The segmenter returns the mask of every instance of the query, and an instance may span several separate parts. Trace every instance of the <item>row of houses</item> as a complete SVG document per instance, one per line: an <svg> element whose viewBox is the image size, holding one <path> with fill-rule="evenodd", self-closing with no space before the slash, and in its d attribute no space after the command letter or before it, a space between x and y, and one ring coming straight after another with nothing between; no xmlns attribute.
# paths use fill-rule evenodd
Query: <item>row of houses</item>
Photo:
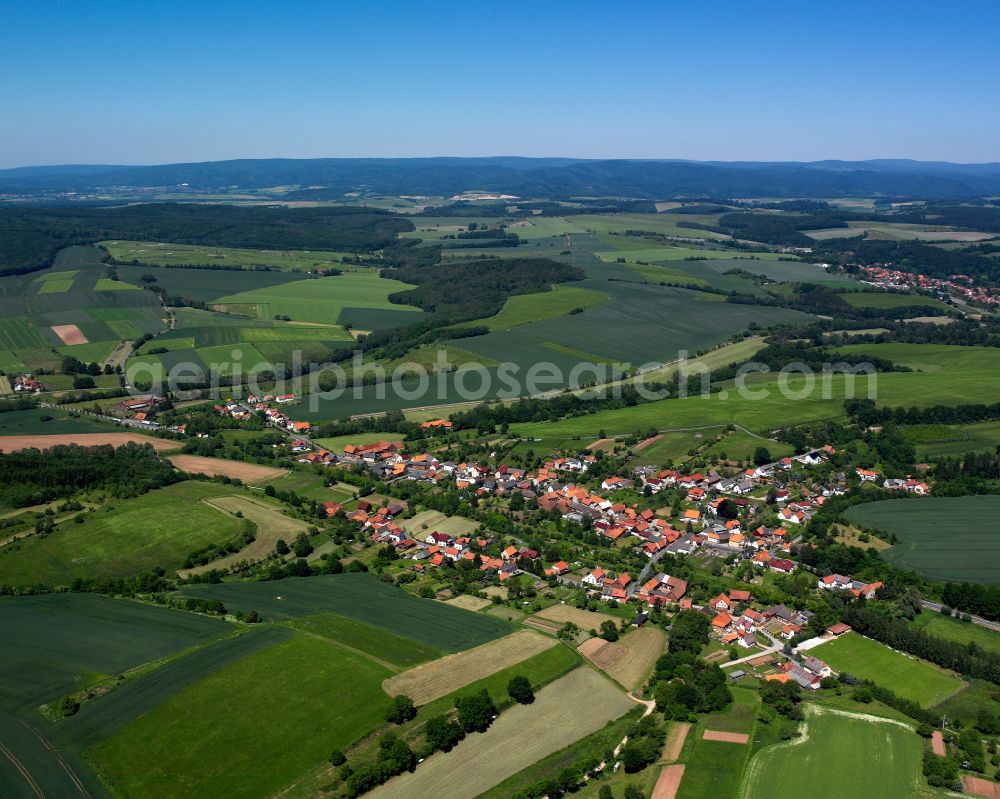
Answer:
<svg viewBox="0 0 1000 799"><path fill-rule="evenodd" d="M271 403L285 404L294 400L295 395L283 395L276 397L268 395L261 397L250 395L245 402L237 400L229 400L222 404L215 404L214 409L220 414L238 420L248 419L258 413L263 414L267 422L273 426L287 431L294 434L307 434L311 427L310 422L294 420L274 407Z"/></svg>

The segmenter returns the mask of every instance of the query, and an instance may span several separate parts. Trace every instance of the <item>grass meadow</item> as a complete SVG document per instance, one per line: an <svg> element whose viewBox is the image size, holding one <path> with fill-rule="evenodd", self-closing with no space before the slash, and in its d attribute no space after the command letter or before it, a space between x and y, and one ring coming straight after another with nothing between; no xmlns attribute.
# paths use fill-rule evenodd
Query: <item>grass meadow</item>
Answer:
<svg viewBox="0 0 1000 799"><path fill-rule="evenodd" d="M852 632L816 648L811 652L818 658L824 661L836 671L869 680L893 690L899 695L928 707L940 702L962 688L963 683L959 678L929 663L893 650L881 643Z"/></svg>
<svg viewBox="0 0 1000 799"><path fill-rule="evenodd" d="M984 495L959 497L933 497L879 501L853 507L846 513L854 524L896 534L899 542L883 553L883 557L896 564L936 579L1000 584L1000 496Z"/></svg>
<svg viewBox="0 0 1000 799"><path fill-rule="evenodd" d="M0 549L0 584L23 586L39 583L50 585L67 585L75 578L99 578L131 576L152 567L178 568L189 553L208 544L221 544L236 535L240 524L237 519L214 509L199 500L236 493L236 489L213 483L186 481L149 492L137 498L105 501L79 525L70 519L61 523L46 537L27 536Z"/></svg>
<svg viewBox="0 0 1000 799"><path fill-rule="evenodd" d="M1000 633L985 627L927 610L925 610L911 623L916 627L933 636L965 645L974 644L982 650L990 651L1000 655Z"/></svg>

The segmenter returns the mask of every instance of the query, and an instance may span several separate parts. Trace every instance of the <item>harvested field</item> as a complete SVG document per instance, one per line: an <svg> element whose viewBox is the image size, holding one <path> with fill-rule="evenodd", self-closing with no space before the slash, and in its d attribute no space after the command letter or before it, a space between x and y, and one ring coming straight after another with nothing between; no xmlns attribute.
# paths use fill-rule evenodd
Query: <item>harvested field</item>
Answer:
<svg viewBox="0 0 1000 799"><path fill-rule="evenodd" d="M595 441L587 446L587 449L592 451L597 450L607 450L613 447L615 439L611 438L603 438Z"/></svg>
<svg viewBox="0 0 1000 799"><path fill-rule="evenodd" d="M438 511L428 510L415 514L412 518L399 521L400 526L407 532L419 540L423 540L428 535L433 532L439 532L453 536L469 535L479 527L478 523L459 516L449 516Z"/></svg>
<svg viewBox="0 0 1000 799"><path fill-rule="evenodd" d="M578 647L578 651L583 655L589 659L593 659L593 656L606 645L610 643L601 637L593 637L584 642Z"/></svg>
<svg viewBox="0 0 1000 799"><path fill-rule="evenodd" d="M243 561L259 561L269 556L273 551L278 540L292 541L299 533L306 533L309 527L305 522L288 517L272 506L249 497L239 496L219 496L202 500L206 505L233 516L238 512L245 518L257 525L257 534L254 541L239 551L189 570L178 571L181 578L215 569L225 569Z"/></svg>
<svg viewBox="0 0 1000 799"><path fill-rule="evenodd" d="M652 795L652 799L674 799L684 773L685 766L682 764L663 766Z"/></svg>
<svg viewBox="0 0 1000 799"><path fill-rule="evenodd" d="M287 470L254 464L223 459L190 455L177 455L168 458L178 470L193 474L204 474L210 476L222 475L240 480L245 483L249 483L272 479L286 475Z"/></svg>
<svg viewBox="0 0 1000 799"><path fill-rule="evenodd" d="M738 744L746 744L749 739L748 734L717 731L705 729L703 736L704 740L713 741L726 742Z"/></svg>
<svg viewBox="0 0 1000 799"><path fill-rule="evenodd" d="M590 667L580 667L539 691L532 705L517 705L502 713L485 733L469 736L448 753L437 753L418 766L415 772L402 774L367 794L372 799L411 799L415 797L433 797L437 799L473 799L528 766L600 729L606 722L624 715L634 705L619 688Z"/></svg>
<svg viewBox="0 0 1000 799"><path fill-rule="evenodd" d="M446 601L446 604L452 605L470 611L478 611L491 605L491 601L487 599L483 599L467 595L460 595Z"/></svg>
<svg viewBox="0 0 1000 799"><path fill-rule="evenodd" d="M678 759L680 755L688 734L693 724L682 722L675 722L671 724L662 754L662 759L668 761L673 761Z"/></svg>
<svg viewBox="0 0 1000 799"><path fill-rule="evenodd" d="M645 449L663 438L662 434L658 434L640 442L633 447L633 450L637 452L641 451Z"/></svg>
<svg viewBox="0 0 1000 799"><path fill-rule="evenodd" d="M966 774L962 774L961 777L965 792L986 799L1000 799L1000 784Z"/></svg>
<svg viewBox="0 0 1000 799"><path fill-rule="evenodd" d="M641 684L652 669L657 659L665 650L666 637L663 631L655 627L647 626L636 630L616 641L600 647L593 654L583 653L599 668L629 690L633 690Z"/></svg>
<svg viewBox="0 0 1000 799"><path fill-rule="evenodd" d="M0 452L10 452L31 448L42 450L55 446L75 444L81 446L93 446L110 445L118 447L130 442L150 445L159 452L178 448L177 442L159 439L134 433L118 432L116 433L87 433L52 435L0 436Z"/></svg>
<svg viewBox="0 0 1000 799"><path fill-rule="evenodd" d="M943 757L947 756L947 752L942 734L940 730L936 730L932 733L931 742L932 750L934 754Z"/></svg>
<svg viewBox="0 0 1000 799"><path fill-rule="evenodd" d="M50 328L59 338L63 344L69 346L89 343L88 339L76 324L65 324L63 325L54 325Z"/></svg>
<svg viewBox="0 0 1000 799"><path fill-rule="evenodd" d="M619 622L616 617L604 613L587 611L567 605L557 604L539 611L534 617L545 622L554 622L558 623L557 627L566 622L573 622L583 630L598 629L603 622L609 620Z"/></svg>
<svg viewBox="0 0 1000 799"><path fill-rule="evenodd" d="M419 706L451 693L465 685L517 664L556 645L557 641L530 631L521 631L468 650L441 658L389 678L383 682L382 687L390 695L406 694Z"/></svg>

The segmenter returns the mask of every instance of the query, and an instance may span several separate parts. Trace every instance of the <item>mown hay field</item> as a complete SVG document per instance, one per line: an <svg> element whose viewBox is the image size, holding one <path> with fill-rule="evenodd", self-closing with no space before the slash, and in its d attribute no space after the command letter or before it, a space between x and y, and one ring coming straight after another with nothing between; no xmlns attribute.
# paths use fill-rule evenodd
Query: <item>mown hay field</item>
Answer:
<svg viewBox="0 0 1000 799"><path fill-rule="evenodd" d="M485 733L470 735L450 752L433 755L412 773L399 776L368 794L373 799L407 799L432 796L436 799L471 799L541 759L600 729L606 722L624 715L633 705L623 691L597 672L587 667L580 667L539 691L533 704L515 706L504 712Z"/></svg>
<svg viewBox="0 0 1000 799"><path fill-rule="evenodd" d="M561 624L568 622L575 623L581 630L599 629L601 624L605 621L612 621L617 624L619 620L615 617L601 612L584 610L568 605L556 604L536 612L535 617Z"/></svg>
<svg viewBox="0 0 1000 799"><path fill-rule="evenodd" d="M633 690L639 687L649 675L658 657L665 652L666 634L655 626L645 626L627 634L617 641L609 643L587 656L595 665L628 690Z"/></svg>
<svg viewBox="0 0 1000 799"><path fill-rule="evenodd" d="M222 475L249 483L275 479L287 474L287 470L239 461L183 454L168 458L178 470L193 474L204 474L210 476Z"/></svg>
<svg viewBox="0 0 1000 799"><path fill-rule="evenodd" d="M148 444L158 451L176 450L179 446L177 442L128 432L115 432L113 433L78 433L0 436L0 452L10 452L30 448L42 450L56 446L73 444L84 447L110 445L116 448L128 443ZM83 427L90 427L85 423Z"/></svg>
<svg viewBox="0 0 1000 799"><path fill-rule="evenodd" d="M400 520L399 524L405 531L418 540L422 540L433 532L439 532L452 536L470 535L479 527L478 523L459 516L448 516L438 511L428 510L415 514L412 518Z"/></svg>
<svg viewBox="0 0 1000 799"><path fill-rule="evenodd" d="M558 644L555 639L530 631L519 631L510 635L464 651L444 657L389 678L383 684L383 689L392 696L407 694L418 706L453 692L472 682L517 664Z"/></svg>

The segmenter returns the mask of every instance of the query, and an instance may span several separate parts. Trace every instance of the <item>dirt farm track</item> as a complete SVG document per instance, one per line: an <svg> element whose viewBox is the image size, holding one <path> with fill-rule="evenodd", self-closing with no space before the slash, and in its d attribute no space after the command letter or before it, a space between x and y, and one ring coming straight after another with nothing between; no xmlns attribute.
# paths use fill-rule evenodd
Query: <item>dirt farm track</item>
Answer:
<svg viewBox="0 0 1000 799"><path fill-rule="evenodd" d="M0 436L0 452L11 452L32 448L43 450L54 446L75 444L81 446L90 446L111 445L117 447L130 442L149 444L158 451L175 450L180 446L177 442L145 436L140 434L127 432L114 432L112 433L83 433L51 435Z"/></svg>

